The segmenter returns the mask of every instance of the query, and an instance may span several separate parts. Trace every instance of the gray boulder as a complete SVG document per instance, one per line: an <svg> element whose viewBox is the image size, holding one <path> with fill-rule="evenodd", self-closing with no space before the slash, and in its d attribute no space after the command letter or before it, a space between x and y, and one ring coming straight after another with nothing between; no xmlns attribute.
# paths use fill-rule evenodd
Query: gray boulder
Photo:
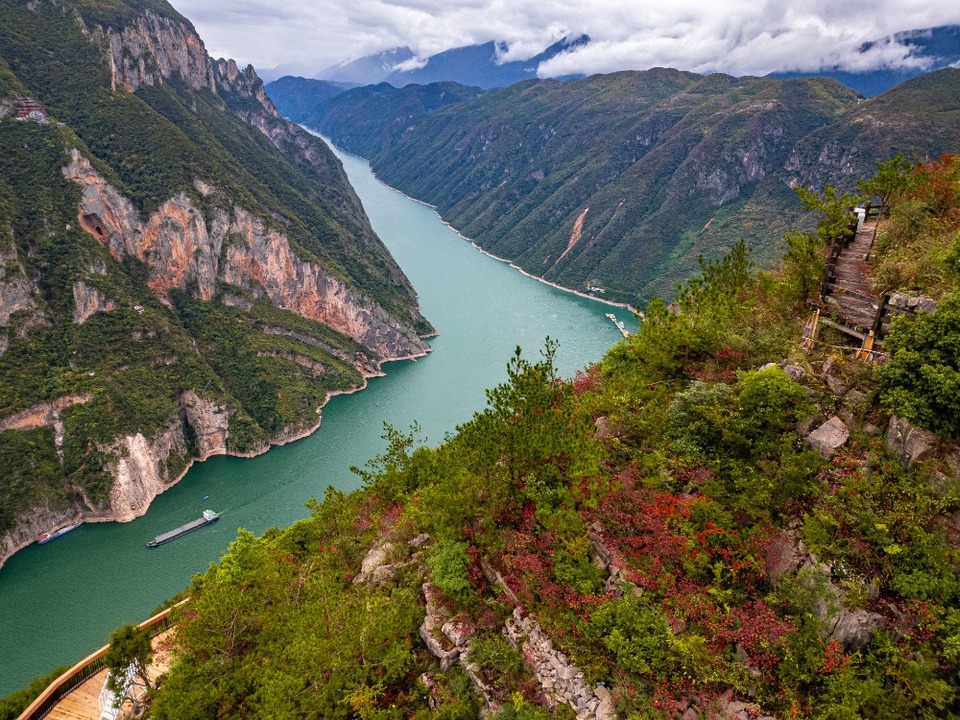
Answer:
<svg viewBox="0 0 960 720"><path fill-rule="evenodd" d="M893 416L889 422L886 435L888 449L893 453L904 466L908 468L930 456L936 446L937 436L932 432L915 427L906 419Z"/></svg>
<svg viewBox="0 0 960 720"><path fill-rule="evenodd" d="M830 458L838 449L844 445L849 437L849 431L845 423L838 416L832 416L824 423L807 435L806 439L812 449L818 450L824 458Z"/></svg>

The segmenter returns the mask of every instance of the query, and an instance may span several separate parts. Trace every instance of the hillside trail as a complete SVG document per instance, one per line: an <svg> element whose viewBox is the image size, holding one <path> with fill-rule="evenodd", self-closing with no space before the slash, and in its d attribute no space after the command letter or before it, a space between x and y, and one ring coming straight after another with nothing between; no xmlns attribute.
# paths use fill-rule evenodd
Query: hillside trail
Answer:
<svg viewBox="0 0 960 720"><path fill-rule="evenodd" d="M878 297L871 287L871 269L868 258L876 232L877 220L872 219L863 223L851 241L843 248L838 257L833 275L831 291L824 298L827 307L838 315L840 320L844 325L869 331L876 320L878 308Z"/></svg>

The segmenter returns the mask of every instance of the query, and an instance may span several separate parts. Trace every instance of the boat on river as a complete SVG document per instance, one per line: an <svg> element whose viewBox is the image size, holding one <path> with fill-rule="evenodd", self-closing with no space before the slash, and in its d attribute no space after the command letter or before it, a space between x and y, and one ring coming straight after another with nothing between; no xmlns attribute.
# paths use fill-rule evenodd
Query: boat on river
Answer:
<svg viewBox="0 0 960 720"><path fill-rule="evenodd" d="M60 528L54 531L42 533L38 536L37 544L45 544L69 532L78 528L82 523L77 522Z"/></svg>
<svg viewBox="0 0 960 720"><path fill-rule="evenodd" d="M625 338L629 337L629 332L626 330L624 322L617 319L617 317L612 313L607 313L606 317L611 320L623 337Z"/></svg>
<svg viewBox="0 0 960 720"><path fill-rule="evenodd" d="M216 512L211 510L204 510L201 517L189 522L163 534L157 536L152 540L147 543L147 547L154 548L172 541L198 529L214 522L219 519L220 515Z"/></svg>

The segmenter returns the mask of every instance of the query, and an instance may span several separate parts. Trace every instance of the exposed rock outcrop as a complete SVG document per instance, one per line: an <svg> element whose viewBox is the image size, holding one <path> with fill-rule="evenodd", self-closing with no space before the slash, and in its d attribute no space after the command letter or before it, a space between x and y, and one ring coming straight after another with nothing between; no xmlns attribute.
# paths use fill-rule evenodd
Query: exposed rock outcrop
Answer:
<svg viewBox="0 0 960 720"><path fill-rule="evenodd" d="M16 313L24 311L36 315L40 314L32 295L32 288L19 262L15 245L10 237L8 247L0 252L0 327L9 326L11 317Z"/></svg>
<svg viewBox="0 0 960 720"><path fill-rule="evenodd" d="M111 299L106 297L102 292L82 281L77 281L73 286L72 290L74 303L73 322L77 324L81 324L98 312L108 312L116 308L116 303Z"/></svg>
<svg viewBox="0 0 960 720"><path fill-rule="evenodd" d="M212 67L202 41L187 21L164 17L147 10L124 25L123 29L96 27L89 33L96 42L105 40L108 45L112 88L133 92L142 86L160 84L176 73L195 90L206 89L216 92Z"/></svg>
<svg viewBox="0 0 960 720"><path fill-rule="evenodd" d="M31 508L25 512L15 527L5 532L0 534L0 567L6 559L19 550L35 542L41 533L50 531L79 520L80 509L76 506L70 507L52 507L42 505Z"/></svg>
<svg viewBox="0 0 960 720"><path fill-rule="evenodd" d="M302 260L296 255L287 238L242 208L222 209L209 222L186 194L180 193L164 203L143 223L131 202L105 180L76 149L63 174L83 187L78 216L83 227L107 247L116 260L131 255L144 263L149 270L148 285L163 299L173 288L186 289L194 284L201 299L213 298L221 282L248 289L254 296L326 325L364 345L377 360L415 357L429 350L411 326L403 324L378 305L366 299L315 262Z"/></svg>
<svg viewBox="0 0 960 720"><path fill-rule="evenodd" d="M393 577L394 567L387 562L395 545L390 542L384 542L372 547L362 561L361 570L353 579L353 584L371 583L375 585L382 585Z"/></svg>
<svg viewBox="0 0 960 720"><path fill-rule="evenodd" d="M573 708L579 720L613 720L616 716L610 695L604 688L597 692L585 682L583 672L568 660L565 654L554 648L551 640L533 618L525 615L519 607L514 609L512 618L508 619L504 629L507 638L514 647L520 648L541 687L546 703L552 710L561 704L566 704Z"/></svg>
<svg viewBox="0 0 960 720"><path fill-rule="evenodd" d="M800 582L813 590L818 598L815 609L815 613L826 635L840 642L849 652L863 649L870 641L874 630L881 626L883 618L880 614L861 608L849 608L845 606L848 593L833 581L830 567L820 561L808 551L800 537L799 528L793 527L782 531L771 540L767 547L766 570L775 587L787 576L797 575Z"/></svg>
<svg viewBox="0 0 960 720"><path fill-rule="evenodd" d="M228 103L232 94L238 97L256 101L257 105L250 103L232 103L232 109L237 116L269 138L276 148L280 148L282 143L290 134L288 123L282 121L278 112L264 89L264 85L252 65L248 65L242 71L233 59L225 59L221 58L213 63L213 70L217 87L222 95L226 96Z"/></svg>
<svg viewBox="0 0 960 720"><path fill-rule="evenodd" d="M908 468L930 456L936 445L937 439L935 434L929 431L914 427L908 420L894 416L890 418L886 434L888 448L904 466Z"/></svg>
<svg viewBox="0 0 960 720"><path fill-rule="evenodd" d="M59 415L65 409L74 405L89 402L93 396L89 394L65 395L50 402L42 403L0 420L0 431L9 430L28 430L46 426L56 428L60 422Z"/></svg>
<svg viewBox="0 0 960 720"><path fill-rule="evenodd" d="M849 437L849 430L844 422L839 417L833 416L807 435L806 439L811 448L820 452L824 458L829 458L846 443Z"/></svg>
<svg viewBox="0 0 960 720"><path fill-rule="evenodd" d="M227 443L229 432L230 412L211 399L198 396L193 390L181 394L179 402L183 416L192 430L195 440L197 459L201 461L215 455L224 455L228 453Z"/></svg>
<svg viewBox="0 0 960 720"><path fill-rule="evenodd" d="M167 426L150 438L139 433L119 438L110 446L102 449L111 459L108 464L115 481L106 502L98 507L85 498L63 507L32 509L20 517L16 526L0 536L0 567L10 555L34 541L38 533L77 520L85 522L130 521L144 514L155 497L179 481L195 461L228 453L229 429L229 412L211 399L201 397L191 390L180 395L180 414L173 417ZM54 428L57 448L59 454L64 432L61 414L66 408L92 400L93 395L69 395L34 407L0 420L0 430L27 430L45 426ZM245 455L251 456L264 452L269 446L265 443ZM189 426L196 448L190 449L186 433ZM282 443L292 438L280 436L271 439L276 443Z"/></svg>
<svg viewBox="0 0 960 720"><path fill-rule="evenodd" d="M444 612L437 600L436 592L431 583L424 583L423 591L426 602L426 612L425 617L419 629L419 634L430 652L439 660L441 671L448 671L459 658L465 644L456 645L444 630L450 621L448 614Z"/></svg>
<svg viewBox="0 0 960 720"><path fill-rule="evenodd" d="M117 457L115 479L109 495L109 519L126 523L144 514L154 498L180 478L170 476L167 463L171 456L186 458L188 452L181 422L177 422L170 425L151 440L139 433L121 438L114 448Z"/></svg>

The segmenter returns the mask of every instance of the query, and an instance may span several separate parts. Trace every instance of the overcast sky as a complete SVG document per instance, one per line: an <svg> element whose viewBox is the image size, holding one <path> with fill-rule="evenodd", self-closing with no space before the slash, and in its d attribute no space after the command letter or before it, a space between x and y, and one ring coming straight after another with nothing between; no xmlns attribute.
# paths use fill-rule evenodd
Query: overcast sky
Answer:
<svg viewBox="0 0 960 720"><path fill-rule="evenodd" d="M861 43L904 30L960 23L960 4L955 0L552 0L295 0L283 4L272 0L172 0L176 8L194 23L213 57L228 57L262 68L294 63L310 75L332 64L406 44L422 58L449 48L495 40L506 41L510 45L509 59L525 59L565 35L589 34L593 42L577 53L559 57L539 71L543 76L668 66L701 73L719 71L737 75L762 74L777 70L812 70L836 66L855 71L911 63L901 46L886 45L864 55L856 52Z"/></svg>

